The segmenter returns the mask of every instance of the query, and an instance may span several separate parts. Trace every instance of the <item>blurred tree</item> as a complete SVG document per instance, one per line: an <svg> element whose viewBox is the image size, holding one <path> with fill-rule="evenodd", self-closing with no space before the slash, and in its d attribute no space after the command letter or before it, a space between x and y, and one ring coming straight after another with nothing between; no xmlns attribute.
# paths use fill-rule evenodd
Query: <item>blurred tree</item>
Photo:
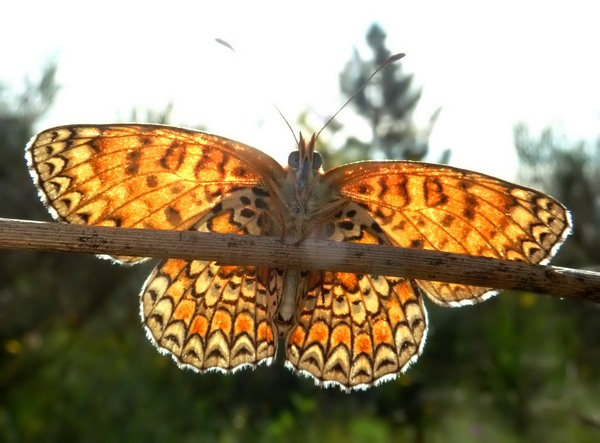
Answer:
<svg viewBox="0 0 600 443"><path fill-rule="evenodd" d="M320 144L319 150L325 157L327 164L332 165L367 159L391 159L422 160L427 155L429 137L441 109L434 111L426 128L420 128L413 120L413 114L421 97L421 89L415 87L413 75L403 73L401 61L394 63L386 67L365 86L366 82L370 75L393 54L385 45L386 34L378 24L373 24L365 36L373 57L369 60L362 59L359 53L355 50L352 58L346 65L340 76L340 85L342 93L348 98L353 97L350 103L355 109L357 114L371 127L371 141L362 141L356 137L356 131L350 131L344 147L333 152ZM341 124L336 122L329 128L333 133L342 129ZM449 152L445 152L441 162L448 161Z"/></svg>
<svg viewBox="0 0 600 443"><path fill-rule="evenodd" d="M37 83L27 80L23 91L19 93L12 93L6 85L0 84L0 145L2 149L0 153L3 167L0 176L0 187L4 193L0 201L0 214L7 214L10 209L13 216L28 218L42 214L42 209L37 205L33 207L26 204L34 193L34 188L21 186L27 174L26 168L18 166L23 164L23 145L33 134L33 125L49 108L58 90L55 80L56 65L51 63L46 66L42 71L41 77Z"/></svg>
<svg viewBox="0 0 600 443"><path fill-rule="evenodd" d="M469 408L473 408L472 424L482 435L493 422L515 441L589 441L591 434L597 438L600 431L600 410L595 399L600 389L600 346L597 339L600 323L599 306L570 300L559 301L533 294L505 291L489 301L476 306L455 311L430 306L431 333L425 353L415 369L425 372L423 379L427 381L424 397L434 396L439 406L428 419L442 423L449 409L458 420L468 417ZM580 143L570 147L556 138L552 130L545 130L539 140L530 137L526 125L518 125L515 130L515 145L519 155L521 182L552 194L565 204L573 213L575 234L568 239L553 263L573 267L597 266L598 236L600 232L599 205L600 201L599 174L600 156Z"/></svg>
<svg viewBox="0 0 600 443"><path fill-rule="evenodd" d="M520 124L515 127L514 134L517 151L521 164L520 175L525 182L545 190L563 202L572 211L573 221L573 232L560 256L562 260L576 267L600 265L600 179L600 138L596 145L595 150L588 148L583 141L568 147L550 128L543 130L538 141L532 138L526 125Z"/></svg>
<svg viewBox="0 0 600 443"><path fill-rule="evenodd" d="M600 385L600 346L597 341L600 319L598 306L567 300L561 303L529 294L507 292L497 297L492 305L487 303L475 326L484 332L477 340L485 351L479 357L479 389L492 394L496 407L521 438L538 439L577 440L590 429L598 431L600 427L598 404L591 405ZM538 140L531 137L525 123L514 127L515 144L520 162L519 173L522 183L545 191L557 198L571 210L574 223L573 235L567 239L553 263L573 267L599 266L600 261L600 183L597 178L600 171L600 149L590 150L581 142L569 147L549 129L544 130ZM480 359L485 354L488 362ZM555 432L560 428L561 436Z"/></svg>
<svg viewBox="0 0 600 443"><path fill-rule="evenodd" d="M173 109L173 103L169 102L165 107L165 108L159 111L147 109L134 108L131 113L130 121L134 122L138 122L153 123L167 125L171 120L171 116Z"/></svg>
<svg viewBox="0 0 600 443"><path fill-rule="evenodd" d="M74 375L72 368L66 366L71 355L77 355L85 366L98 354L94 350L82 349L78 338L86 327L99 327L92 320L103 320L102 325L109 328L126 319L139 334L139 325L135 296L129 311L123 308L123 297L138 293L143 270L135 271L113 266L108 261L100 261L91 256L23 251L0 251L0 441L7 441L6 436L13 435L26 441L43 435L50 436L49 429L66 431L65 423L57 422L57 414L62 408L56 406L75 393L63 383L68 374ZM36 123L50 107L59 88L55 80L56 64L52 63L44 68L38 81L26 81L22 92L13 93L6 85L0 86L0 217L45 220L50 218L36 194L24 157L24 147L33 134ZM80 390L85 384L76 384L70 388ZM96 378L91 373L88 381L92 381ZM128 345L125 339L121 346Z"/></svg>

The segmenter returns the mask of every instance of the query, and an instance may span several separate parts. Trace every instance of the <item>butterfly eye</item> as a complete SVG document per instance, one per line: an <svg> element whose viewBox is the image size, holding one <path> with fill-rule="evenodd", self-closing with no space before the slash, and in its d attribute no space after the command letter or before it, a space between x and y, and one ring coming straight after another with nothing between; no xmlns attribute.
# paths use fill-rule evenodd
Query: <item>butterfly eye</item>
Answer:
<svg viewBox="0 0 600 443"><path fill-rule="evenodd" d="M294 151L292 152L291 152L288 158L288 164L291 169L296 171L299 169L300 163L300 158L299 153L298 151Z"/></svg>
<svg viewBox="0 0 600 443"><path fill-rule="evenodd" d="M318 152L314 152L313 156L312 167L314 171L316 171L320 169L323 163L322 157L321 156Z"/></svg>

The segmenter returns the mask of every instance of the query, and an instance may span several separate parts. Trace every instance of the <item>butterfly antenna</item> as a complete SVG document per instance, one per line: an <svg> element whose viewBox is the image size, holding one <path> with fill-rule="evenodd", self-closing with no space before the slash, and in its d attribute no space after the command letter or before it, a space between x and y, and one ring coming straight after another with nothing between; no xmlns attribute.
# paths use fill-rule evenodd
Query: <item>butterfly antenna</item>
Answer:
<svg viewBox="0 0 600 443"><path fill-rule="evenodd" d="M274 102L273 105L279 114L286 124L293 136L297 146L298 144L299 146L299 141L297 137L296 136L295 132L291 125L282 112L279 108Z"/></svg>
<svg viewBox="0 0 600 443"><path fill-rule="evenodd" d="M299 141L291 125L277 105L274 102L273 105L279 114L286 124L292 134L297 145L299 144ZM234 47L228 42L227 41L220 38L215 38L214 41L219 44L230 50L234 53L237 54L237 53Z"/></svg>
<svg viewBox="0 0 600 443"><path fill-rule="evenodd" d="M383 69L389 65L399 60L405 56L405 53L397 53L389 57L377 68L347 100L326 122L318 132L315 137L317 140L321 133L338 115L369 83L372 79L375 76Z"/></svg>
<svg viewBox="0 0 600 443"><path fill-rule="evenodd" d="M234 48L231 44L224 40L220 38L214 38L215 42L227 48L233 52L236 53L235 49Z"/></svg>

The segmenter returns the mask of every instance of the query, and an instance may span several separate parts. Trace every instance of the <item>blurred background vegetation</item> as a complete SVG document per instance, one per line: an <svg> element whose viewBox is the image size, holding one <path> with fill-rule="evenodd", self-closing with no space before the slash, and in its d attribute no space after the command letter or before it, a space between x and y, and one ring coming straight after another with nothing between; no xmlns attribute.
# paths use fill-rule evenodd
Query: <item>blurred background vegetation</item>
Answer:
<svg viewBox="0 0 600 443"><path fill-rule="evenodd" d="M169 357L159 355L146 338L139 318L138 293L153 263L123 268L90 256L20 251L0 251L0 442L99 441L338 442L512 442L600 442L600 308L592 304L507 291L483 304L461 309L444 309L429 303L430 328L425 352L409 372L397 380L363 392L349 394L315 387L311 381L292 375L279 360L272 366L228 376L180 371ZM600 254L600 145L571 144L548 128L540 136L530 135L526 122L515 126L515 144L519 157L520 182L549 192L570 207L576 229L553 262L558 265L599 270ZM373 128L371 140L359 140L337 119L324 130L319 148L328 167L365 158L406 159L451 162L450 151L437 158L428 158L428 138L439 112L432 114L429 127L416 127L411 117L421 94L398 62L380 73L349 105ZM44 68L40 79L15 92L0 85L0 216L44 221L50 218L38 199L23 158L24 146L33 133L33 125L53 103L58 87L54 79L56 64ZM340 87L349 96L388 55L384 30L374 25L366 35L373 57L367 61L356 54L341 72ZM140 120L169 122L169 110L148 113ZM299 127L311 131L308 113L299 117ZM325 145L342 134L341 148L334 150Z"/></svg>

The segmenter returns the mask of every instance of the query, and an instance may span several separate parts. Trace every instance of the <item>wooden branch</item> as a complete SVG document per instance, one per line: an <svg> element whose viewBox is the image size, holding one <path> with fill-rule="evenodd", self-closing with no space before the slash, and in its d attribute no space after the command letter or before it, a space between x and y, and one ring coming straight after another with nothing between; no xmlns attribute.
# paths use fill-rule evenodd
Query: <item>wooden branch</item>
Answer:
<svg viewBox="0 0 600 443"><path fill-rule="evenodd" d="M0 249L47 250L129 256L175 258L207 260L233 265L252 265L311 270L324 270L404 277L415 279L450 282L502 289L521 290L600 303L600 273L549 266L533 265L512 261L418 249L308 239L298 244L272 237L206 233L186 231L99 227L61 223L38 222L0 218Z"/></svg>

